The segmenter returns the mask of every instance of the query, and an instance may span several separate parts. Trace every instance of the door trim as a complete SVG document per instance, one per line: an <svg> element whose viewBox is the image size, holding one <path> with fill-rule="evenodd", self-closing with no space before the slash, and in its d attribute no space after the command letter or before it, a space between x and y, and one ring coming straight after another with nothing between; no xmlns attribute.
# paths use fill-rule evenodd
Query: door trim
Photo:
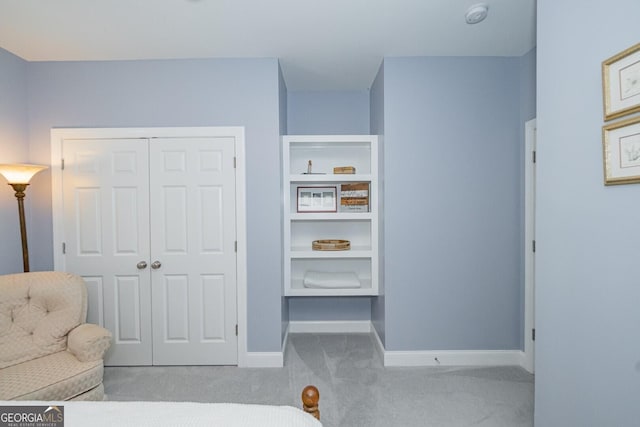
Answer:
<svg viewBox="0 0 640 427"><path fill-rule="evenodd" d="M535 328L535 255L532 244L535 240L535 202L536 198L535 171L536 166L532 157L536 149L536 118L525 122L525 163L524 167L525 175L525 199L524 262L524 288L525 293L524 300L524 359L523 368L534 374L535 356L535 342L532 335Z"/></svg>
<svg viewBox="0 0 640 427"><path fill-rule="evenodd" d="M226 136L235 138L236 174L236 229L237 249L236 294L238 332L238 367L247 367L247 260L246 185L245 136L244 127L237 126L233 127L161 127L139 128L57 128L51 129L51 166L53 233L53 248L54 270L65 270L62 248L64 240L62 174L62 159L63 139L107 139L130 138L179 137L207 137Z"/></svg>

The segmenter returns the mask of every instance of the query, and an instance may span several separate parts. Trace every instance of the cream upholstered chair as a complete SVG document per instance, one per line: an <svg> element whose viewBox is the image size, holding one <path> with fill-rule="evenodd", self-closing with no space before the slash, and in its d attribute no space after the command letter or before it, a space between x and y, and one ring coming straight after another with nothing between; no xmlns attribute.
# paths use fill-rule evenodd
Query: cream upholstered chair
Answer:
<svg viewBox="0 0 640 427"><path fill-rule="evenodd" d="M83 278L72 274L61 272L33 272L0 276L0 400L102 400L104 396L103 377L103 357L111 342L111 333L100 326L85 323L87 311L87 291Z"/></svg>

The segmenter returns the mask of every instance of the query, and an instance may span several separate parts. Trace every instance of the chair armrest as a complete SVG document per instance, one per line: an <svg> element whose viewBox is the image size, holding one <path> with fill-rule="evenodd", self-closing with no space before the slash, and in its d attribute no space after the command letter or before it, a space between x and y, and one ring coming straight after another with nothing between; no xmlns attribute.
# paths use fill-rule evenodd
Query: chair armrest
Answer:
<svg viewBox="0 0 640 427"><path fill-rule="evenodd" d="M84 362L93 361L103 359L106 351L110 346L112 335L108 330L95 324L86 323L80 325L69 332L67 344L69 351L76 356L79 361Z"/></svg>

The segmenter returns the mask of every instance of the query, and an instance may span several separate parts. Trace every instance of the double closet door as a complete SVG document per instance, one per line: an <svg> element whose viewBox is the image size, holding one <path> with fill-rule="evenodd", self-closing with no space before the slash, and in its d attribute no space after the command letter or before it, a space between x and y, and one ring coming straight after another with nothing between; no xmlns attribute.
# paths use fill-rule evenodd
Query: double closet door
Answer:
<svg viewBox="0 0 640 427"><path fill-rule="evenodd" d="M234 139L230 137L192 137L186 138L84 139L65 139L62 143L64 165L62 173L64 246L65 270L83 276L89 288L88 321L102 325L113 333L113 342L105 360L105 365L206 365L237 364L236 264L235 241L236 225L235 204Z"/></svg>

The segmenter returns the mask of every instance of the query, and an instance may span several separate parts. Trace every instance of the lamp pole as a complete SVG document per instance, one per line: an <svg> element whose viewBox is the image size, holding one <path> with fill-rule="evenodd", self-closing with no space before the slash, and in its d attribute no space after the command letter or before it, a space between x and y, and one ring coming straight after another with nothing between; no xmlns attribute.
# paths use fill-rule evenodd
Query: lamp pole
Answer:
<svg viewBox="0 0 640 427"><path fill-rule="evenodd" d="M27 235L25 218L24 209L24 203L25 191L28 184L20 184L14 183L9 185L14 189L18 204L20 227L21 239L22 243L23 265L24 272L30 272L28 250Z"/></svg>
<svg viewBox="0 0 640 427"><path fill-rule="evenodd" d="M24 272L30 272L27 238L26 223L25 219L24 206L25 191L32 177L38 172L48 167L43 165L21 164L0 164L0 174L4 177L15 192L15 196L18 202L19 215L23 260L23 266Z"/></svg>

